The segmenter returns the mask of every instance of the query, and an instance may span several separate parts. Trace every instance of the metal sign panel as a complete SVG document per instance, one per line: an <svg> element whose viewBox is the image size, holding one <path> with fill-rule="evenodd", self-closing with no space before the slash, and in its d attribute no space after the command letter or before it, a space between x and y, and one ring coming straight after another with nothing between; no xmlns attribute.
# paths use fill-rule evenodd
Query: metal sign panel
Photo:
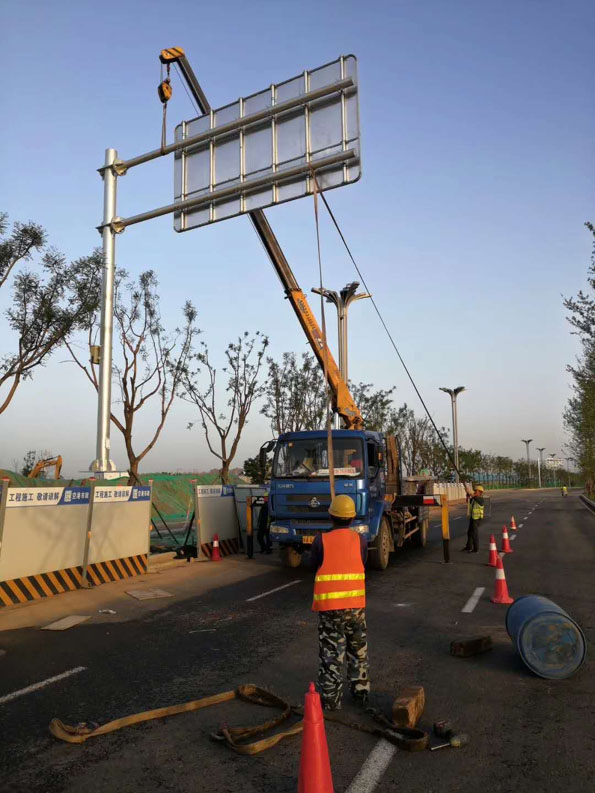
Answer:
<svg viewBox="0 0 595 793"><path fill-rule="evenodd" d="M312 168L316 170L316 178L321 191L357 181L361 175L359 119L357 87L357 59L349 54L316 69L308 71L178 126L174 134L177 143L188 139L188 147L176 152L174 171L174 202L192 201L192 206L173 213L175 231L184 231L241 214L309 195L313 190Z"/></svg>
<svg viewBox="0 0 595 793"><path fill-rule="evenodd" d="M559 469L563 467L563 460L558 458L547 458L544 462L545 468L550 469Z"/></svg>

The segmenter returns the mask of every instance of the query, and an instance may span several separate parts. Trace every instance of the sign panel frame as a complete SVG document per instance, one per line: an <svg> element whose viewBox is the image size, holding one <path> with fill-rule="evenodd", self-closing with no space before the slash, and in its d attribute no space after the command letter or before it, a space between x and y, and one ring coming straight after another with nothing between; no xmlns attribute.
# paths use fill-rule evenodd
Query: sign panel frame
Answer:
<svg viewBox="0 0 595 793"><path fill-rule="evenodd" d="M361 175L359 117L357 82L357 59L350 54L312 70L307 70L296 76L179 125L175 129L175 146L189 145L176 151L174 170L174 202L193 205L174 211L174 227L176 231L185 231L312 194L314 186L311 174L315 169L319 190L326 190L358 181Z"/></svg>

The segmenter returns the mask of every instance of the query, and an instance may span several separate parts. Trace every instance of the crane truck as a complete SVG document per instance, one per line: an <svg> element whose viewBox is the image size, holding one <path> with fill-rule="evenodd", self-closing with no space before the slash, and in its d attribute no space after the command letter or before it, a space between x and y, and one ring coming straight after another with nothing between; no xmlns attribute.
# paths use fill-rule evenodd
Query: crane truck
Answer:
<svg viewBox="0 0 595 793"><path fill-rule="evenodd" d="M364 429L364 421L321 331L305 294L301 289L263 211L258 210L247 213L280 280L285 294L326 377L331 395L333 413L339 415L343 428L332 431L332 459L336 493L350 495L356 504L356 517L352 526L369 541L369 566L382 570L387 567L390 553L411 538L418 546L425 546L427 538L429 507L440 505L440 497L425 493L429 479L403 476L398 439ZM327 430L284 433L261 447L261 458L272 452L273 458L269 503L271 522L271 538L279 543L283 563L291 568L299 565L304 551L312 544L316 535L330 529L328 510L331 494ZM201 113L211 113L211 108L182 48L163 49L159 60L167 66L176 63ZM160 86L160 96L171 96L169 81Z"/></svg>

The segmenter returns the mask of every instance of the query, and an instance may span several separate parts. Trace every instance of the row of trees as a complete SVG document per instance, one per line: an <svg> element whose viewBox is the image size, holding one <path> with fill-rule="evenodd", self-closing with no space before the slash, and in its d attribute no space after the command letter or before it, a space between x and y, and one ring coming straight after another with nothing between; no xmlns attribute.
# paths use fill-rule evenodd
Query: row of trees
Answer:
<svg viewBox="0 0 595 793"><path fill-rule="evenodd" d="M119 389L119 399L115 398L111 421L123 436L131 475L137 476L140 463L157 443L176 396L194 405L210 451L219 461L222 480L227 482L231 463L254 401L262 396L264 387L259 378L268 339L258 332L252 337L246 332L225 350L226 364L219 375L211 361L206 343L198 340L197 311L189 300L182 308L182 324L171 333L166 330L160 316L158 282L153 271L145 271L134 281L126 270L120 269L115 278L113 379ZM12 403L19 387L59 348L64 348L94 389L99 390L98 368L88 357L89 347L97 344L99 333L100 294L103 259L100 251L72 262L48 245L46 231L36 223L14 223L10 230L6 214L0 214L0 289L11 290L5 315L9 330L0 334L5 349L0 354L0 414L4 413ZM151 405L155 422L141 442L134 430L138 412Z"/></svg>
<svg viewBox="0 0 595 793"><path fill-rule="evenodd" d="M564 415L565 424L570 436L569 449L584 478L586 490L590 497L595 497L595 226L591 223L585 223L587 228L593 237L593 248L588 275L588 292L579 291L578 296L564 299L564 305L569 312L568 319L581 344L581 353L574 365L566 367L572 378L572 395L568 402Z"/></svg>
<svg viewBox="0 0 595 793"><path fill-rule="evenodd" d="M326 389L320 368L312 354L284 353L280 362L266 356L268 338L260 333L245 333L225 348L225 364L219 373L197 326L197 311L189 300L183 305L181 325L168 333L160 316L158 281L153 271L142 272L135 281L123 268L117 272L115 285L113 377L119 391L110 420L123 437L131 474L137 477L140 464L158 441L176 396L195 406L198 418L187 426L201 426L209 450L217 459L222 481L227 482L241 437L255 403L262 399L261 413L269 419L272 433L317 429L325 425L328 406ZM13 339L12 349L0 354L0 415L8 409L20 385L60 347L64 348L94 390L99 388L97 366L88 359L88 349L98 341L102 258L100 250L70 263L56 250L48 247L46 231L36 223L15 223L9 232L6 214L0 216L0 288L11 288L11 303L5 314ZM405 469L409 475L428 469L441 479L450 477L452 450L445 427L435 430L429 418L417 416L407 404L394 404L394 388L378 389L369 383L349 384L367 429L399 435ZM575 380L575 395L568 408L566 420L573 433L577 458L591 465L591 482L595 473L595 446L592 435L595 400L593 389L595 365L595 301L582 293L565 303L572 313L571 322L582 339L585 353L578 366L570 369ZM469 478L499 478L503 481L529 481L526 462L484 454L476 449L459 450L461 474ZM155 422L140 441L134 425L139 412L151 405ZM256 458L246 461L245 473L254 472ZM0 334L3 343L10 343L10 332ZM590 284L595 289L595 261ZM31 263L36 253L39 260L35 268Z"/></svg>

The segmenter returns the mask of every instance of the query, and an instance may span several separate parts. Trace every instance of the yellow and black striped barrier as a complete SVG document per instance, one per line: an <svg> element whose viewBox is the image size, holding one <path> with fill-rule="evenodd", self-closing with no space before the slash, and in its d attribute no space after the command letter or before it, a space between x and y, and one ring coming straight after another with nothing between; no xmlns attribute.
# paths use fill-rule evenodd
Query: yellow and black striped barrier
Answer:
<svg viewBox="0 0 595 793"><path fill-rule="evenodd" d="M82 566L70 568L37 574L0 582L0 607L23 603L48 597L82 588ZM87 568L87 580L90 585L95 586L145 574L147 570L147 554L142 554L134 556L89 564Z"/></svg>

